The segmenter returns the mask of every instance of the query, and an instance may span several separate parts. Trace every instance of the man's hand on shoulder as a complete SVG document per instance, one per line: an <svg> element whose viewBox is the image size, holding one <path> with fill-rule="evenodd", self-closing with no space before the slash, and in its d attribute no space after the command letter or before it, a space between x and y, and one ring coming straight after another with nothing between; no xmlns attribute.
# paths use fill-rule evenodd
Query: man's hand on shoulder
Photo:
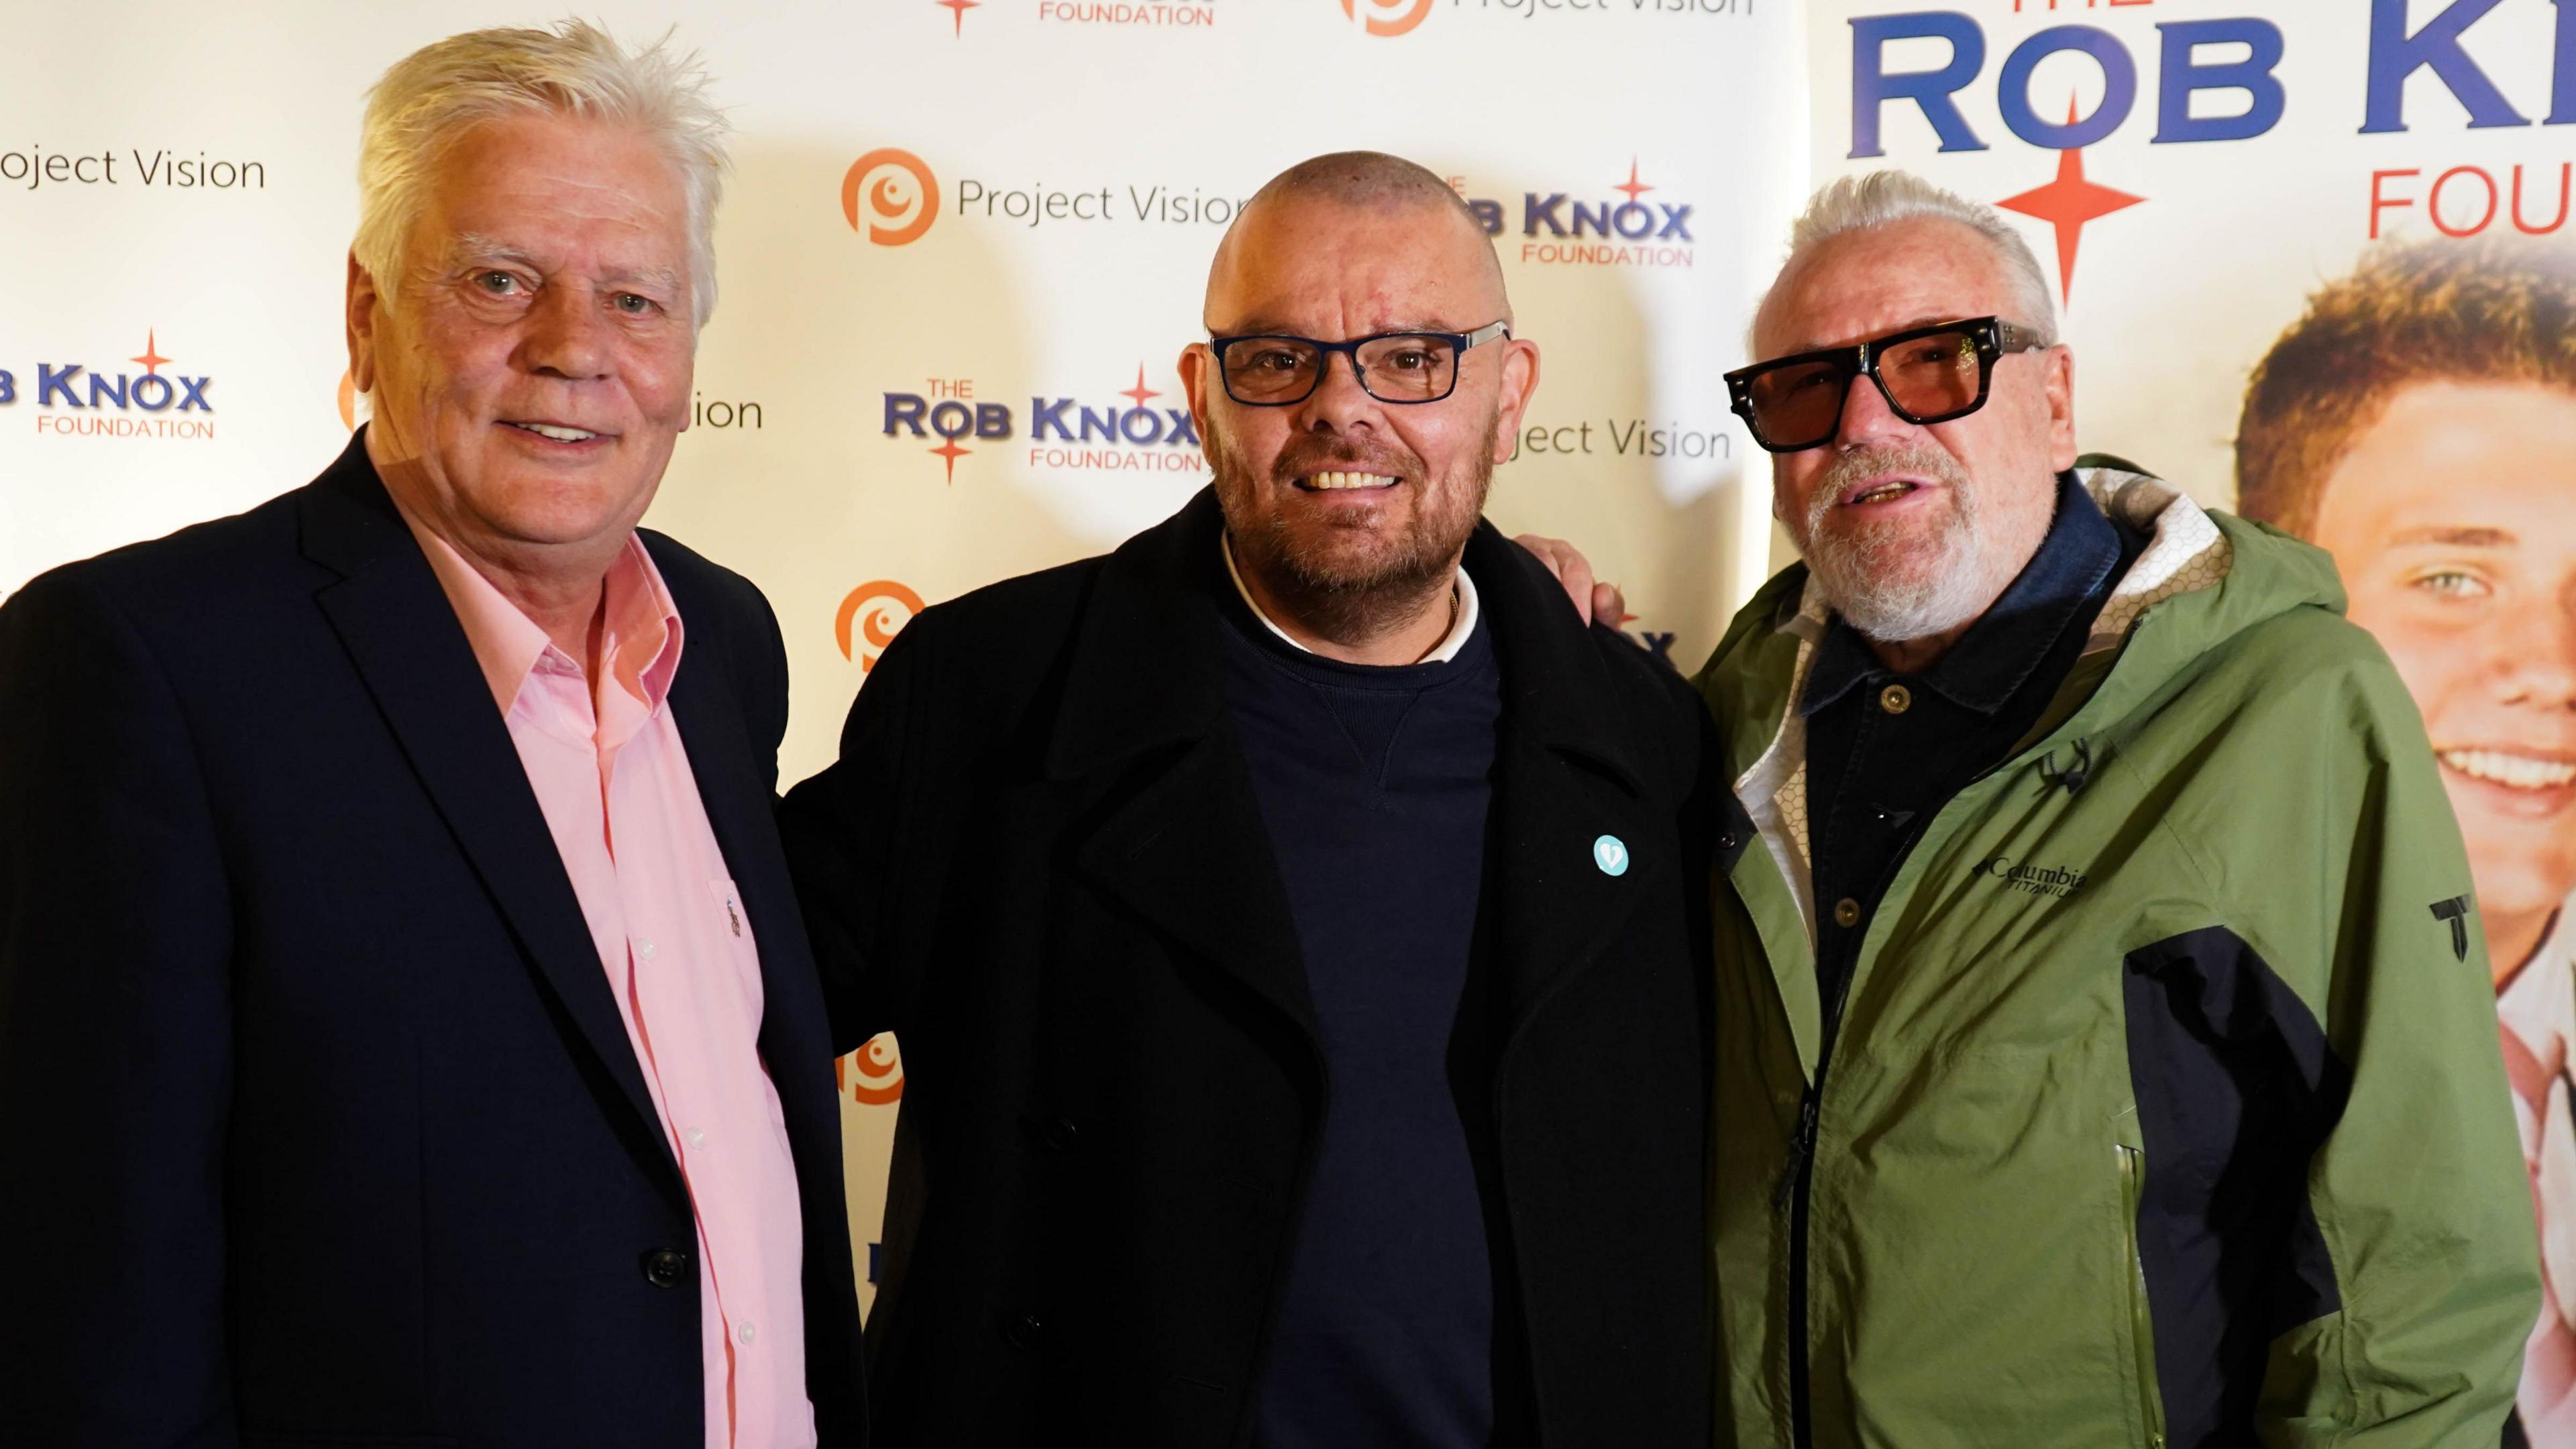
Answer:
<svg viewBox="0 0 2576 1449"><path fill-rule="evenodd" d="M1576 611L1590 623L1599 623L1615 629L1627 618L1623 594L1615 584L1595 580L1591 566L1585 556L1569 542L1526 533L1513 540L1536 557L1556 577Z"/></svg>

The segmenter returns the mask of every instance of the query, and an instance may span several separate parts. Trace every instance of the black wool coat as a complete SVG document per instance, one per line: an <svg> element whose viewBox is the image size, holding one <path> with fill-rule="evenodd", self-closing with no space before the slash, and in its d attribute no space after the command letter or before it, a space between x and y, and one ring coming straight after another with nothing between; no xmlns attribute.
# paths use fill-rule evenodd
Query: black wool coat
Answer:
<svg viewBox="0 0 2576 1449"><path fill-rule="evenodd" d="M842 1052L892 1029L907 1071L869 1371L878 1442L893 1445L1227 1446L1245 1443L1319 1131L1333 1101L1288 905L1223 693L1219 511L1208 492L1112 554L1000 583L919 614L880 658L847 723L839 763L790 793L781 819ZM1478 1139L1496 1262L1498 1407L1513 1442L1632 1448L1705 1444L1710 1390L1706 1205L1711 1000L1705 922L1712 815L1708 716L1679 679L1613 630L1584 627L1544 568L1485 524L1466 551L1504 678L1475 969L1492 1004L1460 1113ZM1595 861L1600 836L1624 841L1632 862L1615 877Z"/></svg>

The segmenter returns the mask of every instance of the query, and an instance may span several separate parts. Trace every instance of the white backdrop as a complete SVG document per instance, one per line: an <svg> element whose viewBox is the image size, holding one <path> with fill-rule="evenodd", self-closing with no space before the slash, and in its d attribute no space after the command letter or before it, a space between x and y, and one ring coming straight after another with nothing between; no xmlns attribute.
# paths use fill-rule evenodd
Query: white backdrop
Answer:
<svg viewBox="0 0 2576 1449"><path fill-rule="evenodd" d="M699 425L685 435L649 521L757 580L783 619L795 679L786 778L821 767L869 658L914 609L998 578L1102 550L1171 512L1206 479L1192 448L1167 438L1207 260L1236 202L1297 158L1352 146L1398 151L1447 175L1493 219L1520 325L1545 351L1522 458L1498 472L1492 513L1507 529L1573 536L1629 591L1637 632L1693 665L1768 564L1767 474L1723 402L1747 303L1808 180L1800 18L1786 0L1525 0L872 0L760 5L621 2L584 7L630 42L673 27L703 55L740 133L718 233L721 300L698 357ZM348 436L340 307L362 91L399 55L460 29L551 21L552 11L478 3L0 4L0 376L0 593L54 564L246 507L310 479ZM853 1223L863 1265L877 1225L899 1067L884 1046L844 1067Z"/></svg>

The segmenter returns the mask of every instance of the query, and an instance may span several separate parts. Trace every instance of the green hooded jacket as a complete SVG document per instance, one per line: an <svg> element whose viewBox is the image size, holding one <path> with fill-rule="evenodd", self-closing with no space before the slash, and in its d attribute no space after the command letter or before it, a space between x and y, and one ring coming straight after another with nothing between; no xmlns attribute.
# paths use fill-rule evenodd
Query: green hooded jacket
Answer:
<svg viewBox="0 0 2576 1449"><path fill-rule="evenodd" d="M1818 999L1805 813L1805 727L1794 708L1828 617L1801 564L1783 571L1744 607L1698 680L1728 739L1739 819L1715 891L1718 1046L1713 1234L1723 1443L1936 1449L1940 1446L2495 1446L2540 1302L2535 1235L2464 850L2415 707L2375 642L2341 616L2343 593L2325 554L2131 472L2091 468L2082 479L2109 516L2150 535L2046 713L2016 750L1937 811L1898 863L1839 1004Z"/></svg>

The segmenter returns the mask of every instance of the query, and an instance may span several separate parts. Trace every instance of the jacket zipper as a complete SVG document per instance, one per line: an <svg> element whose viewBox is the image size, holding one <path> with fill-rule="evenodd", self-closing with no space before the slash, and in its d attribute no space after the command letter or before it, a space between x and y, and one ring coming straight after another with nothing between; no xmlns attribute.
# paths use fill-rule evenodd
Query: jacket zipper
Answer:
<svg viewBox="0 0 2576 1449"><path fill-rule="evenodd" d="M2121 1179L2123 1206L2123 1239L2127 1252L2128 1302L2138 1388L2138 1407L2148 1449L2166 1449L2166 1430L2155 1361L2153 1330L2137 1221L2142 1198L2145 1168L2141 1149L2121 1144L2115 1146Z"/></svg>
<svg viewBox="0 0 2576 1449"><path fill-rule="evenodd" d="M1808 1264L1807 1237L1813 1168L1816 1155L1822 1094L1832 1054L1832 1047L1859 963L1855 957L1850 970L1844 973L1822 1022L1816 1071L1801 1100L1798 1125L1790 1147L1790 1159L1774 1192L1775 1210L1785 1206L1789 1212L1789 1286L1787 1304L1787 1335L1790 1358L1791 1437L1794 1449L1813 1449L1812 1391L1808 1379Z"/></svg>

